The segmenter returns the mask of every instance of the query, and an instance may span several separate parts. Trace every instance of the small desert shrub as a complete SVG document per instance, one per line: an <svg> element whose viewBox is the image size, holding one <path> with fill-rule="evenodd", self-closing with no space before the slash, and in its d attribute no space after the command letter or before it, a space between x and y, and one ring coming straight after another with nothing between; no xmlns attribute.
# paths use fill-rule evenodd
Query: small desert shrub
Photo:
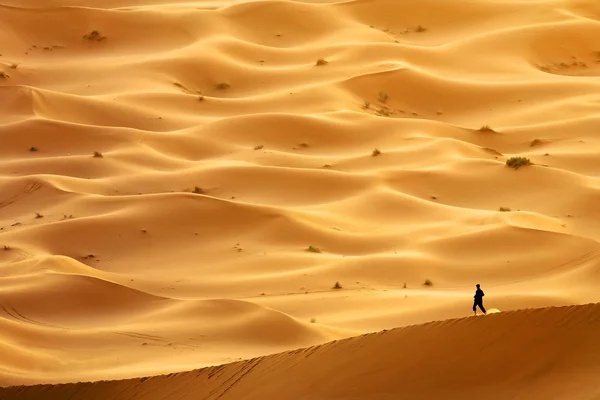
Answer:
<svg viewBox="0 0 600 400"><path fill-rule="evenodd" d="M94 30L84 35L83 38L90 41L101 41L107 38L101 35L99 31Z"/></svg>
<svg viewBox="0 0 600 400"><path fill-rule="evenodd" d="M530 146L531 147L533 147L543 144L543 141L539 139L535 139L531 141Z"/></svg>
<svg viewBox="0 0 600 400"><path fill-rule="evenodd" d="M379 101L383 103L386 103L389 97L387 93L383 92L379 92Z"/></svg>
<svg viewBox="0 0 600 400"><path fill-rule="evenodd" d="M309 147L309 144L307 143L303 143L305 142L301 143L300 144L299 143L300 147L307 148Z"/></svg>
<svg viewBox="0 0 600 400"><path fill-rule="evenodd" d="M0 72L0 79L8 79L9 77L9 75L4 72Z"/></svg>
<svg viewBox="0 0 600 400"><path fill-rule="evenodd" d="M39 219L44 217L44 216L38 212L36 212L36 217L34 218Z"/></svg>
<svg viewBox="0 0 600 400"><path fill-rule="evenodd" d="M203 95L199 95L198 100L200 102L204 101L204 97Z"/></svg>
<svg viewBox="0 0 600 400"><path fill-rule="evenodd" d="M94 151L93 156L95 158L102 158L104 157L103 154L97 151Z"/></svg>
<svg viewBox="0 0 600 400"><path fill-rule="evenodd" d="M341 284L338 282L337 281L333 287L333 289L341 289L343 288Z"/></svg>
<svg viewBox="0 0 600 400"><path fill-rule="evenodd" d="M323 59L319 59L318 61L317 59L316 66L323 66L328 64L328 61L327 61Z"/></svg>
<svg viewBox="0 0 600 400"><path fill-rule="evenodd" d="M481 132L496 132L488 125L484 125L478 130Z"/></svg>
<svg viewBox="0 0 600 400"><path fill-rule="evenodd" d="M316 323L316 318L312 317L314 318L311 318L310 322L312 323Z"/></svg>
<svg viewBox="0 0 600 400"><path fill-rule="evenodd" d="M204 192L205 191L201 188L197 186L196 185L192 191L192 193L197 194L203 194Z"/></svg>
<svg viewBox="0 0 600 400"><path fill-rule="evenodd" d="M3 247L5 251L11 250L11 247L7 245L4 245Z"/></svg>
<svg viewBox="0 0 600 400"><path fill-rule="evenodd" d="M309 245L307 249L307 251L317 253L321 253L321 250L318 248L312 245Z"/></svg>
<svg viewBox="0 0 600 400"><path fill-rule="evenodd" d="M523 166L527 166L532 164L532 163L529 158L523 157L519 156L521 157L513 157L509 158L506 162L506 166L510 167L514 169L517 169Z"/></svg>
<svg viewBox="0 0 600 400"><path fill-rule="evenodd" d="M16 69L18 68L18 64L14 63L16 64L13 64L9 67L12 69Z"/></svg>
<svg viewBox="0 0 600 400"><path fill-rule="evenodd" d="M370 107L370 102L367 100L365 100L363 106L364 109L369 109Z"/></svg>
<svg viewBox="0 0 600 400"><path fill-rule="evenodd" d="M372 156L375 157L380 155L381 153L381 151L379 149L375 148L372 152Z"/></svg>
<svg viewBox="0 0 600 400"><path fill-rule="evenodd" d="M31 147L30 147L29 151L32 152L37 152L38 150L39 149L33 146Z"/></svg>
<svg viewBox="0 0 600 400"><path fill-rule="evenodd" d="M420 33L427 31L427 28L424 27L420 25L418 25L415 30Z"/></svg>
<svg viewBox="0 0 600 400"><path fill-rule="evenodd" d="M230 84L223 82L218 84L217 84L216 88L221 90L225 90L230 88L231 87Z"/></svg>
<svg viewBox="0 0 600 400"><path fill-rule="evenodd" d="M260 150L264 148L264 145L256 145L258 146L254 147L254 150Z"/></svg>
<svg viewBox="0 0 600 400"><path fill-rule="evenodd" d="M424 283L425 286L433 286L433 283L430 279L426 279Z"/></svg>
<svg viewBox="0 0 600 400"><path fill-rule="evenodd" d="M392 114L391 110L384 108L380 108L380 109L376 111L377 115L384 116L390 116Z"/></svg>
<svg viewBox="0 0 600 400"><path fill-rule="evenodd" d="M500 206L499 211L504 212L510 212L511 210L510 208L506 207L501 207Z"/></svg>

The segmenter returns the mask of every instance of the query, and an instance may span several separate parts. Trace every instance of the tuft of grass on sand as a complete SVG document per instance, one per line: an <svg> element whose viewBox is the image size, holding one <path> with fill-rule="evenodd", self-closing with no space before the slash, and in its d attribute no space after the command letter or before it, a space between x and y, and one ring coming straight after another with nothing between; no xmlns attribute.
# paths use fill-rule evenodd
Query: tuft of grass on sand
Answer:
<svg viewBox="0 0 600 400"><path fill-rule="evenodd" d="M386 103L389 98L388 94L384 92L379 92L378 97L380 102L385 103Z"/></svg>
<svg viewBox="0 0 600 400"><path fill-rule="evenodd" d="M95 30L92 31L84 35L83 38L89 41L102 41L106 39L106 37L102 35L99 31Z"/></svg>
<svg viewBox="0 0 600 400"><path fill-rule="evenodd" d="M370 102L367 100L365 100L362 107L364 109L369 109L370 107Z"/></svg>
<svg viewBox="0 0 600 400"><path fill-rule="evenodd" d="M5 245L3 246L4 250L4 251L8 251L11 250L11 247L7 245Z"/></svg>
<svg viewBox="0 0 600 400"><path fill-rule="evenodd" d="M375 148L372 152L372 156L375 157L379 156L380 154L381 156L381 151L379 149Z"/></svg>
<svg viewBox="0 0 600 400"><path fill-rule="evenodd" d="M329 64L327 63L329 62L324 59L318 59L316 63L316 66L323 66Z"/></svg>
<svg viewBox="0 0 600 400"><path fill-rule="evenodd" d="M333 287L333 289L341 289L344 287L338 282L336 282Z"/></svg>
<svg viewBox="0 0 600 400"><path fill-rule="evenodd" d="M3 72L0 71L0 79L9 79L10 77L7 73Z"/></svg>
<svg viewBox="0 0 600 400"><path fill-rule="evenodd" d="M40 214L42 213L36 212L36 217L34 218L39 219L40 219L44 217L44 215Z"/></svg>
<svg viewBox="0 0 600 400"><path fill-rule="evenodd" d="M511 210L510 208L506 207L499 207L499 211L502 212L510 212Z"/></svg>
<svg viewBox="0 0 600 400"><path fill-rule="evenodd" d="M506 166L507 166L516 170L520 168L520 167L532 165L532 163L529 158L528 158L520 156L518 157L513 157L509 158L506 162Z"/></svg>
<svg viewBox="0 0 600 400"><path fill-rule="evenodd" d="M321 250L318 248L312 245L309 245L307 249L307 251L315 253L321 253Z"/></svg>
<svg viewBox="0 0 600 400"><path fill-rule="evenodd" d="M316 318L312 317L314 318L311 318L310 322L312 323L316 323L317 319L316 321Z"/></svg>
<svg viewBox="0 0 600 400"><path fill-rule="evenodd" d="M481 132L496 132L488 125L482 125L484 126L480 127L478 131Z"/></svg>
<svg viewBox="0 0 600 400"><path fill-rule="evenodd" d="M216 87L217 89L222 90L230 89L231 85L229 83L223 82L216 85Z"/></svg>
<svg viewBox="0 0 600 400"><path fill-rule="evenodd" d="M206 192L203 189L197 186L196 185L192 191L192 193L197 194L203 194Z"/></svg>
<svg viewBox="0 0 600 400"><path fill-rule="evenodd" d="M424 285L427 286L433 286L433 282L429 279L427 279L424 281Z"/></svg>
<svg viewBox="0 0 600 400"><path fill-rule="evenodd" d="M533 147L541 145L544 143L542 140L538 139L535 139L530 142L530 147Z"/></svg>
<svg viewBox="0 0 600 400"><path fill-rule="evenodd" d="M102 158L104 157L103 154L97 151L94 151L93 156L95 158Z"/></svg>
<svg viewBox="0 0 600 400"><path fill-rule="evenodd" d="M415 31L419 33L426 32L428 29L420 25L418 25L415 30Z"/></svg>
<svg viewBox="0 0 600 400"><path fill-rule="evenodd" d="M260 144L262 145L258 145L254 147L254 150L260 150L264 148L264 145Z"/></svg>
<svg viewBox="0 0 600 400"><path fill-rule="evenodd" d="M30 147L29 151L32 152L37 152L38 150L38 148L34 146Z"/></svg>

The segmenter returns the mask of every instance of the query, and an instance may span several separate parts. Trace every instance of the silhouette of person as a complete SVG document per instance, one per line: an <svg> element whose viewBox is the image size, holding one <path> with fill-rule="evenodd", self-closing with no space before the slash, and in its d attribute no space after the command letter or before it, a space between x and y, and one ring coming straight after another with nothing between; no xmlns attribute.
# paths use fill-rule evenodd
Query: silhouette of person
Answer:
<svg viewBox="0 0 600 400"><path fill-rule="evenodd" d="M473 311L476 316L477 314L476 308L479 307L483 313L485 315L486 315L486 311L483 305L483 298L485 294L484 293L482 289L481 291L480 284L476 284L476 291L474 297Z"/></svg>

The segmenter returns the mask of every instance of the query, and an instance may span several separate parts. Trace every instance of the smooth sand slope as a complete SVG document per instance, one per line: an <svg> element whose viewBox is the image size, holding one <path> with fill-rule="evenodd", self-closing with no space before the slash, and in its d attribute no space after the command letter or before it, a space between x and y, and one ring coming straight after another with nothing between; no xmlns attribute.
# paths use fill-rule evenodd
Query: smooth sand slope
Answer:
<svg viewBox="0 0 600 400"><path fill-rule="evenodd" d="M59 385L41 385L0 389L1 399L138 400L176 399L180 400L341 399L547 399L600 400L600 386L597 379L600 374L600 304L581 305L512 311L487 316L441 321L374 333L317 346L189 372L129 380Z"/></svg>
<svg viewBox="0 0 600 400"><path fill-rule="evenodd" d="M0 386L128 378L178 372L320 344L373 331L470 315L474 285L481 282L487 306L503 311L600 301L600 4L596 1L387 0L323 1L2 0L0 14ZM466 367L465 383L494 384L494 376L479 379L461 359L475 354L457 353L445 363ZM416 360L435 340L396 355ZM508 168L505 161L519 155L534 163L517 169ZM367 354L362 362L379 362Z"/></svg>

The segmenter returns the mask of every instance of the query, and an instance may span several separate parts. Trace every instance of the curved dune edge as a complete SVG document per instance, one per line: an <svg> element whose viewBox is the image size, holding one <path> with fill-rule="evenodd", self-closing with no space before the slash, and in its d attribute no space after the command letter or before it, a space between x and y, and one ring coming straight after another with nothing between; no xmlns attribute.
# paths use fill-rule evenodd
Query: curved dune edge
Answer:
<svg viewBox="0 0 600 400"><path fill-rule="evenodd" d="M123 380L48 385L18 386L0 389L0 396L3 400L54 399L86 400L103 399L221 399L225 400L329 398L377 399L398 398L423 399L427 398L504 399L518 395L524 399L595 398L600 395L597 378L600 373L600 347L596 344L600 333L600 302L583 305L552 307L501 312L478 318L466 317L404 327L335 341L320 345L208 368L173 374Z"/></svg>

